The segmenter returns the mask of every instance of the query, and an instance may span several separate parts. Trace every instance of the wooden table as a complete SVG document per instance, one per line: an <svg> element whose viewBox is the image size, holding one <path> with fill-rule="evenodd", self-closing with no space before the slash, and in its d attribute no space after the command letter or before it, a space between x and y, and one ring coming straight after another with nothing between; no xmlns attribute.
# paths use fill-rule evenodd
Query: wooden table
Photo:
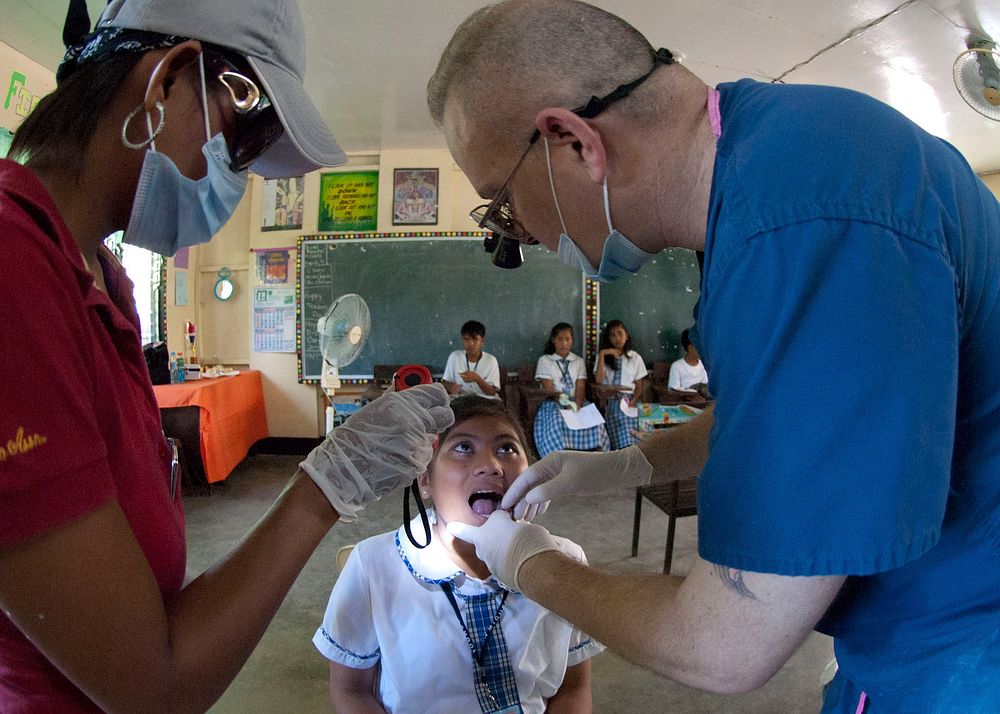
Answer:
<svg viewBox="0 0 1000 714"><path fill-rule="evenodd" d="M213 483L226 479L235 466L245 457L255 442L268 436L261 373L256 370L245 370L234 376L194 380L178 384L154 385L154 391L160 409L166 435L179 438L187 456L189 476L194 483L202 482ZM194 454L200 454L200 464L192 463ZM196 432L198 437L195 443L193 436Z"/></svg>

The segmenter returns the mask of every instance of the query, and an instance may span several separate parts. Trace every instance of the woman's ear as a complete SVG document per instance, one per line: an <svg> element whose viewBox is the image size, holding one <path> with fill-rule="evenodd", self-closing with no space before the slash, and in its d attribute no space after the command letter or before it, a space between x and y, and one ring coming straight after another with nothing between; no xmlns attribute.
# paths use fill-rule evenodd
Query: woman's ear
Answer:
<svg viewBox="0 0 1000 714"><path fill-rule="evenodd" d="M540 110L536 116L536 127L540 133L542 139L547 141L551 149L568 148L573 151L574 160L580 163L592 181L600 184L606 176L607 157L601 134L586 120L578 116L571 111L560 107L551 107Z"/></svg>
<svg viewBox="0 0 1000 714"><path fill-rule="evenodd" d="M143 100L145 110L149 113L153 111L157 102L164 102L178 76L192 64L198 61L202 48L201 43L197 40L188 40L170 48L158 61L149 78Z"/></svg>

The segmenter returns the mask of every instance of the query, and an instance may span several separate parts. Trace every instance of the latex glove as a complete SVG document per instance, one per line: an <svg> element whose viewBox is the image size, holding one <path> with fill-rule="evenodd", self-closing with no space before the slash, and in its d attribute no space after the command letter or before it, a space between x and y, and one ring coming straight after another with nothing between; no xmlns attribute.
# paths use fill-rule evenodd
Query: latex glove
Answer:
<svg viewBox="0 0 1000 714"><path fill-rule="evenodd" d="M545 551L559 550L559 546L546 529L536 524L512 520L508 512L497 510L492 513L484 524L478 527L455 521L447 523L447 531L454 536L473 544L478 558L486 564L490 571L508 589L521 590L517 577L519 569L530 558Z"/></svg>
<svg viewBox="0 0 1000 714"><path fill-rule="evenodd" d="M607 452L556 451L551 453L530 467L515 479L502 498L501 509L513 510L514 518L524 518L534 504L539 507L534 515L541 515L547 507L547 502L554 498L570 495L593 495L628 486L637 486L649 484L653 468L637 445L625 449Z"/></svg>
<svg viewBox="0 0 1000 714"><path fill-rule="evenodd" d="M388 392L370 402L329 433L324 441L309 454L300 466L316 483L345 522L353 522L365 505L409 483L426 470L433 454L433 444L437 434L455 421L446 389L441 384L417 385L402 392Z"/></svg>

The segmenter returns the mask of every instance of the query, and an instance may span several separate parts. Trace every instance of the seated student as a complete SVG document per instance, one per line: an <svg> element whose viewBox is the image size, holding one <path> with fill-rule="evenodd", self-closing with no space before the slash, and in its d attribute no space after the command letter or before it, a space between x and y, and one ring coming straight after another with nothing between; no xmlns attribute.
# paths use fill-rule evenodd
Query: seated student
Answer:
<svg viewBox="0 0 1000 714"><path fill-rule="evenodd" d="M708 398L708 377L707 372L700 359L697 349L691 342L689 338L689 330L685 329L681 334L681 342L685 353L683 357L673 362L670 367L668 379L668 388L676 391L701 394L699 395Z"/></svg>
<svg viewBox="0 0 1000 714"><path fill-rule="evenodd" d="M597 386L606 396L605 413L606 426L612 449L621 449L639 442L631 433L638 429L638 417L627 416L621 409L621 399L628 399L628 407L635 407L641 398L647 370L643 359L633 348L630 336L623 322L619 320L612 320L607 323L600 336L599 349L595 362L594 377Z"/></svg>
<svg viewBox="0 0 1000 714"><path fill-rule="evenodd" d="M499 399L500 379L499 364L494 356L482 350L485 337L485 326L478 321L470 320L461 326L461 339L464 349L454 351L449 355L442 379L443 384L451 395L468 394Z"/></svg>
<svg viewBox="0 0 1000 714"><path fill-rule="evenodd" d="M323 623L313 638L314 645L330 660L330 687L333 706L337 712L591 712L590 659L605 648L559 617L499 582L476 555L474 546L451 536L446 527L450 521L480 526L497 507L512 480L529 466L526 440L520 425L495 401L463 395L452 402L456 423L441 435L428 470L417 479L424 498L432 499L430 544L419 550L400 529L363 540L352 552L331 593ZM586 562L580 546L558 537L559 547L570 556ZM418 517L411 522L417 541L423 541Z"/></svg>
<svg viewBox="0 0 1000 714"><path fill-rule="evenodd" d="M540 457L557 450L592 450L609 451L610 443L604 423L583 429L570 429L559 413L560 407L572 407L581 408L586 404L585 397L587 374L584 359L571 352L574 336L572 326L562 321L554 326L537 363L535 375L543 387L559 397L559 401L548 399L540 404L535 416L534 431L535 445Z"/></svg>

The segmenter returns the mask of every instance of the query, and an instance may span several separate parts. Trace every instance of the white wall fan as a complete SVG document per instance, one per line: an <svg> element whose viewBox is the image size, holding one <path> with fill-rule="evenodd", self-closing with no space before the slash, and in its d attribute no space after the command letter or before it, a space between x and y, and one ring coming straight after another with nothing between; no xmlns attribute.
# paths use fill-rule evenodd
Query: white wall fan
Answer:
<svg viewBox="0 0 1000 714"><path fill-rule="evenodd" d="M339 369L352 363L361 352L368 338L371 327L371 318L369 309L363 298L357 294L349 293L337 298L323 316L318 320L317 327L323 361L323 367L321 375L321 387L328 398L326 413L327 431L333 429L333 397L335 390L341 387Z"/></svg>
<svg viewBox="0 0 1000 714"><path fill-rule="evenodd" d="M995 42L979 38L970 38L965 51L958 55L953 66L953 78L957 89L966 103L978 113L994 121L1000 121L1000 53Z"/></svg>

